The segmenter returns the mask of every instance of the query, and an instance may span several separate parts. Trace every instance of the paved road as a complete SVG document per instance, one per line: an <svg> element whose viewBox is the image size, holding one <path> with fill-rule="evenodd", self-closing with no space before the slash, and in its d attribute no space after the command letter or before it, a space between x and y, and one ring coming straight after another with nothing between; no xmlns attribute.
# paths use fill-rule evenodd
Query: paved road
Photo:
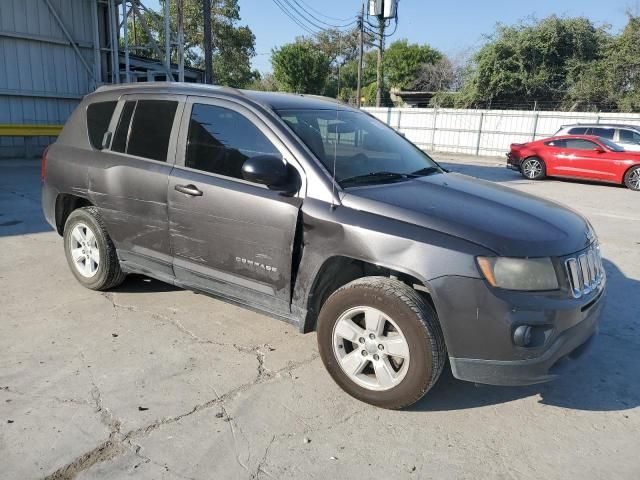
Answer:
<svg viewBox="0 0 640 480"><path fill-rule="evenodd" d="M386 412L360 403L341 393L325 372L318 357L314 334L304 336L284 323L142 277L132 277L120 288L105 295L85 290L76 283L65 262L60 239L40 217L38 166L0 160L0 478L21 479L44 477L118 479L128 476L153 479L202 478L539 478L640 479L640 194L616 187L565 181L529 182L502 167L502 160L436 155L448 168L564 202L588 216L600 235L609 279L609 295L600 335L590 353L572 368L571 375L551 384L522 388L480 387L457 381L446 372L434 390L410 411Z"/></svg>

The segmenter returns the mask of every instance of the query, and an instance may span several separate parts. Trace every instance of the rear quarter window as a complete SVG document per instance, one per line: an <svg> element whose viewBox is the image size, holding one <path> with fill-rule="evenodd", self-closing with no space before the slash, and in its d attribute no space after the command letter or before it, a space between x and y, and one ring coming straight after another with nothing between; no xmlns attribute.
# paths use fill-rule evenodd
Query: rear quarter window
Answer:
<svg viewBox="0 0 640 480"><path fill-rule="evenodd" d="M108 129L113 113L117 104L117 101L108 101L104 102L98 102L90 104L87 108L87 128L89 140L91 145L94 149L101 150L104 135Z"/></svg>

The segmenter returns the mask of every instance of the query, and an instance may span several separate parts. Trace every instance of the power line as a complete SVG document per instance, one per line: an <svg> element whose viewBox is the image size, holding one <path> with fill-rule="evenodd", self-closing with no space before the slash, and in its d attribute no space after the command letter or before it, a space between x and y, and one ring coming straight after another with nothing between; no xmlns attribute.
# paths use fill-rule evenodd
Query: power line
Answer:
<svg viewBox="0 0 640 480"><path fill-rule="evenodd" d="M295 17L291 14L289 12L280 2L280 0L273 0L273 1L280 9L286 15L295 23L299 26L304 30L314 36L318 34L319 32L314 31L305 25Z"/></svg>
<svg viewBox="0 0 640 480"><path fill-rule="evenodd" d="M317 14L330 20L338 21L339 22L343 22L347 21L352 17L342 18L337 18L329 16L320 12L312 7L303 0L299 0L309 8L309 9L313 11Z"/></svg>
<svg viewBox="0 0 640 480"><path fill-rule="evenodd" d="M282 0L297 14L298 18L310 25L314 27L320 31L327 30L329 27L321 25L310 19L306 17L304 13L300 12L291 2L292 1L296 2L296 0ZM344 27L337 26L324 23L330 27L339 30Z"/></svg>
<svg viewBox="0 0 640 480"><path fill-rule="evenodd" d="M318 22L328 26L328 27L337 29L346 28L352 26L357 22L353 19L349 22L345 24L337 25L326 22L318 18L310 12L301 4L299 0L293 0L293 2L312 18Z"/></svg>
<svg viewBox="0 0 640 480"><path fill-rule="evenodd" d="M323 21L312 15L299 4L297 0L273 0L280 10L302 29L313 36L317 36L319 33L324 32L330 29L340 30L356 24L358 20L355 20L350 24L342 26L333 25ZM323 23L328 26L324 26L310 19L290 2L294 1L297 6L313 18Z"/></svg>

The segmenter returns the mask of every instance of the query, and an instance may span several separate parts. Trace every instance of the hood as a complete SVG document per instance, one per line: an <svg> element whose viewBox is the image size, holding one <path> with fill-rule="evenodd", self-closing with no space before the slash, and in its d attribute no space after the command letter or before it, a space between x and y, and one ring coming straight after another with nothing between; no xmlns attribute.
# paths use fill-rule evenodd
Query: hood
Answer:
<svg viewBox="0 0 640 480"><path fill-rule="evenodd" d="M581 250L591 243L591 228L586 219L579 214L556 203L490 182L455 173L446 173L419 178L404 182L348 189L343 199L343 205L418 225L472 242L489 249L502 256L527 257L563 256Z"/></svg>

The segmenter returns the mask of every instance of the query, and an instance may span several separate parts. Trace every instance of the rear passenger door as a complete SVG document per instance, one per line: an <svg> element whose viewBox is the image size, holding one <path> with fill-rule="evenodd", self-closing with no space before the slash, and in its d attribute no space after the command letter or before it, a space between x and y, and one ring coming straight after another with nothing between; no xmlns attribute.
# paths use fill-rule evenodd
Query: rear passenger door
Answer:
<svg viewBox="0 0 640 480"><path fill-rule="evenodd" d="M95 204L100 208L110 234L116 246L120 260L138 270L151 273L161 278L172 279L172 260L169 241L167 203L167 187L169 175L175 161L176 137L183 108L185 97L173 95L127 95L120 99L110 126L111 142L103 151L102 165L91 172L90 187Z"/></svg>
<svg viewBox="0 0 640 480"><path fill-rule="evenodd" d="M168 200L171 239L174 256L174 270L177 279L189 285L220 294L232 300L280 313L289 313L293 248L299 211L302 203L301 189L296 195L284 195L263 185L252 183L242 178L241 168L246 159L258 155L275 155L287 162L294 175L299 175L302 182L301 170L284 145L264 121L255 112L228 100L193 97L187 103L181 130L178 160L169 180Z"/></svg>

